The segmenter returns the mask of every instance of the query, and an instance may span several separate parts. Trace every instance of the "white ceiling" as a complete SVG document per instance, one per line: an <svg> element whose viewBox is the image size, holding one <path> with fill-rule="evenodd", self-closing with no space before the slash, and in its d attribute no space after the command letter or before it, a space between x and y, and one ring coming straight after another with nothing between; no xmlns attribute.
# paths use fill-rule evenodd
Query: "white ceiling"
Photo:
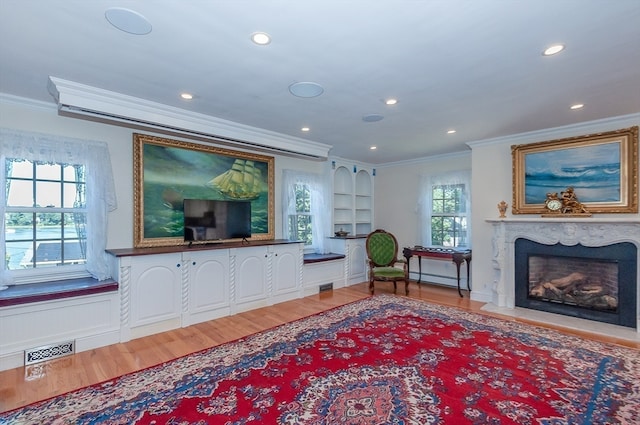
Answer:
<svg viewBox="0 0 640 425"><path fill-rule="evenodd" d="M48 75L296 137L332 145L331 155L378 164L466 150L466 142L475 141L640 112L640 0L340 0L136 0L0 0L0 92L54 103L47 89ZM149 35L134 35L116 29L104 17L110 7L125 7L143 15L153 27ZM313 98L297 98L288 93L289 84L304 81L316 82L324 87L323 95ZM270 33L273 42L266 46L256 46L249 38L256 30ZM541 53L548 45L560 42L567 46L558 56L544 57ZM380 113L385 118L377 122L363 122L363 115ZM183 90L195 94L194 101L184 101L178 97ZM383 98L397 97L399 104L386 107ZM584 109L572 111L568 108L572 103L584 103ZM299 130L305 125L312 129L306 134ZM452 135L445 134L450 128L458 131Z"/></svg>

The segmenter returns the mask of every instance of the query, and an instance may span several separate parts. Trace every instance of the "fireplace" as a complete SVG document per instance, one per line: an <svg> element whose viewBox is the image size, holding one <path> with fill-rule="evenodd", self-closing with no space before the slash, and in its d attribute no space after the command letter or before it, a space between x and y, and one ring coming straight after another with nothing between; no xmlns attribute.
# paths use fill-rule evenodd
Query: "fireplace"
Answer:
<svg viewBox="0 0 640 425"><path fill-rule="evenodd" d="M494 271L491 300L484 308L491 311L560 324L589 331L626 333L626 329L637 336L630 338L640 338L640 235L640 220L635 217L626 216L613 218L533 217L517 217L502 219L487 219L493 228L492 244L493 248L492 264ZM516 259L516 245L520 239L533 243L526 248L530 251L523 259ZM592 282L580 275L591 277L600 274L598 282ZM597 298L589 298L590 291L599 294ZM625 251L622 255L618 250Z"/></svg>
<svg viewBox="0 0 640 425"><path fill-rule="evenodd" d="M637 248L633 243L625 242L595 247L587 247L580 244L568 246L562 244L546 245L519 237L515 242L515 306L527 308L634 328L636 327L637 269Z"/></svg>

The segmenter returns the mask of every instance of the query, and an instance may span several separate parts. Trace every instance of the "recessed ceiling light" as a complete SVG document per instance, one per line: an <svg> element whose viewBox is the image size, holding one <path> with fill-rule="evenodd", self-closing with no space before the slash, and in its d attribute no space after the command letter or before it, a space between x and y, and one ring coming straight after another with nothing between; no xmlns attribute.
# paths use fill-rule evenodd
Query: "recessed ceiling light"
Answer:
<svg viewBox="0 0 640 425"><path fill-rule="evenodd" d="M180 96L182 99L187 100L191 100L193 99L193 95L189 93L181 93Z"/></svg>
<svg viewBox="0 0 640 425"><path fill-rule="evenodd" d="M543 55L546 56L550 56L558 53L563 50L564 50L565 46L561 44L556 44L551 46L544 50Z"/></svg>
<svg viewBox="0 0 640 425"><path fill-rule="evenodd" d="M377 146L372 146L371 145L370 150L376 150L377 148Z"/></svg>
<svg viewBox="0 0 640 425"><path fill-rule="evenodd" d="M386 105L396 105L398 102L398 100L393 98L388 98L390 99L386 99L385 102Z"/></svg>
<svg viewBox="0 0 640 425"><path fill-rule="evenodd" d="M271 38L267 33L261 32L256 32L251 35L251 39L255 44L262 45L266 45L270 43L271 42Z"/></svg>
<svg viewBox="0 0 640 425"><path fill-rule="evenodd" d="M310 131L310 128L308 127L303 127L302 126L301 131L306 132Z"/></svg>
<svg viewBox="0 0 640 425"><path fill-rule="evenodd" d="M323 87L316 83L312 82L299 82L290 85L289 88L290 93L298 97L309 98L316 97L322 94L324 90Z"/></svg>
<svg viewBox="0 0 640 425"><path fill-rule="evenodd" d="M120 30L135 35L145 35L151 32L152 26L148 20L142 15L132 10L118 7L110 8L105 11L105 17L111 25Z"/></svg>
<svg viewBox="0 0 640 425"><path fill-rule="evenodd" d="M575 104L570 106L570 109L575 110L580 109L584 107L584 104Z"/></svg>
<svg viewBox="0 0 640 425"><path fill-rule="evenodd" d="M369 114L362 117L362 120L366 122L375 122L380 121L385 117L379 114Z"/></svg>
<svg viewBox="0 0 640 425"><path fill-rule="evenodd" d="M456 133L456 130L452 129L450 130L449 131L448 129L447 134L452 134Z"/></svg>

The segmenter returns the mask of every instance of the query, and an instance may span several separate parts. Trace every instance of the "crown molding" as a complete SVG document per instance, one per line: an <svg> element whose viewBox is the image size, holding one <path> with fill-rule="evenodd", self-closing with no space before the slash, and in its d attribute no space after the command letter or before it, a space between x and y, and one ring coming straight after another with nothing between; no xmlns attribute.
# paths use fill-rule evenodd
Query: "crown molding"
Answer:
<svg viewBox="0 0 640 425"><path fill-rule="evenodd" d="M237 123L134 97L50 76L48 84L48 90L58 104L58 111L61 115L120 123L144 129L152 129L200 138L209 139L246 148L256 148L286 155L300 156L309 159L326 160L332 146Z"/></svg>
<svg viewBox="0 0 640 425"><path fill-rule="evenodd" d="M493 138L469 142L465 143L472 149L476 147L491 145L497 145L506 143L513 144L523 144L575 136L585 134L591 134L603 132L636 125L640 124L640 113L621 116L611 117L603 119L573 124L565 126L551 128L535 131L504 136Z"/></svg>

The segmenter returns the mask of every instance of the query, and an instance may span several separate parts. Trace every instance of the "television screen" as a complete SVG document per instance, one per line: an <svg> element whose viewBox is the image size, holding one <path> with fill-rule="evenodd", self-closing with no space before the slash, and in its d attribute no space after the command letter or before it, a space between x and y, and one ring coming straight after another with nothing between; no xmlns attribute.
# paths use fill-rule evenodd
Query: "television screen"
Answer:
<svg viewBox="0 0 640 425"><path fill-rule="evenodd" d="M220 240L251 237L251 201L236 201L193 199L184 199L184 241L220 241Z"/></svg>

